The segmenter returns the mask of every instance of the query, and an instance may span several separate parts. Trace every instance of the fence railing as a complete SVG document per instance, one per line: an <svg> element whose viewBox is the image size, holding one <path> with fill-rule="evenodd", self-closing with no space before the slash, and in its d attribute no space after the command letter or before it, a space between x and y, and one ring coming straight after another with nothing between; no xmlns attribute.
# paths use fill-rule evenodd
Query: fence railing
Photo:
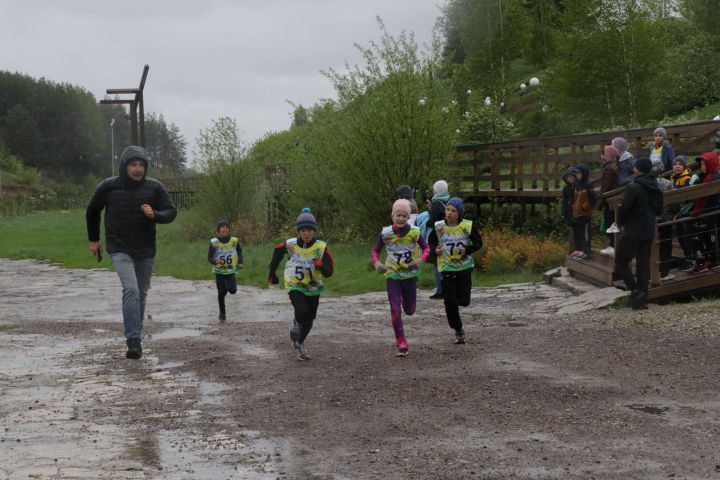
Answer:
<svg viewBox="0 0 720 480"><path fill-rule="evenodd" d="M530 200L535 199L539 200L560 197L563 185L562 178L567 168L580 164L587 164L591 171L590 180L597 179L601 173L601 163L600 154L603 146L610 144L614 137L624 137L630 143L629 150L636 158L649 155L645 146L653 141L654 128L643 128L590 134L561 136L486 144L457 146L456 151L460 158L455 162L451 179L452 190L467 200L483 202L491 198L503 197ZM715 136L720 126L720 122L711 121L685 124L666 127L667 138L677 153L690 157L714 148Z"/></svg>

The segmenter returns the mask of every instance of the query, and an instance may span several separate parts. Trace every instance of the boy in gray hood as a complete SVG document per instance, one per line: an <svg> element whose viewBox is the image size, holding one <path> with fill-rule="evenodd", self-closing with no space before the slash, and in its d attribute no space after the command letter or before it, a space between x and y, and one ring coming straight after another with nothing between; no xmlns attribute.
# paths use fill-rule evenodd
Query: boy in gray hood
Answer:
<svg viewBox="0 0 720 480"><path fill-rule="evenodd" d="M122 309L127 349L126 358L138 359L142 356L141 337L147 292L149 288L156 250L156 224L170 223L175 219L177 211L163 185L157 180L145 176L149 165L149 153L140 146L129 146L123 151L120 161L119 175L105 179L97 188L89 202L86 212L86 221L91 253L100 261L102 257L102 245L100 241L100 226L101 212L105 208L105 239L108 253L114 265L122 285Z"/></svg>

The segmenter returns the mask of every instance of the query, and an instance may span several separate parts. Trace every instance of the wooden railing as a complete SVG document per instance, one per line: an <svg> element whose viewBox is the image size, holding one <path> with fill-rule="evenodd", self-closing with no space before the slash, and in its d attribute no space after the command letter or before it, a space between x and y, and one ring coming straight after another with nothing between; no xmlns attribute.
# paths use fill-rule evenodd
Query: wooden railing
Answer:
<svg viewBox="0 0 720 480"><path fill-rule="evenodd" d="M720 211L704 213L696 217L682 216L669 221L658 223L651 259L651 274L650 283L655 289L650 296L657 298L713 286L720 286L720 272L710 275L694 277L683 285L675 283L661 286L660 274L659 237L657 229L667 226L675 227L679 224L712 219L711 227L714 231L714 238L718 239L717 224L714 220L720 215ZM680 188L664 192L663 197L665 205L675 205L686 202L695 201L699 198L715 195L720 195L720 181L705 183ZM615 211L622 200L623 188L605 194L609 207ZM719 258L718 244L716 239L715 246L715 258ZM676 238L675 233L672 238Z"/></svg>
<svg viewBox="0 0 720 480"><path fill-rule="evenodd" d="M591 181L600 177L600 155L602 147L609 144L614 137L624 137L630 143L629 150L637 158L648 156L647 145L654 141L654 127L592 134L561 136L487 144L463 145L456 148L459 159L455 162L451 179L451 190L466 199L482 203L491 198L523 199L531 201L540 201L560 197L563 185L562 178L567 168L580 164L586 164L591 170ZM716 131L720 128L720 122L710 121L666 127L667 137L678 155L685 155L690 159L703 152L714 148Z"/></svg>

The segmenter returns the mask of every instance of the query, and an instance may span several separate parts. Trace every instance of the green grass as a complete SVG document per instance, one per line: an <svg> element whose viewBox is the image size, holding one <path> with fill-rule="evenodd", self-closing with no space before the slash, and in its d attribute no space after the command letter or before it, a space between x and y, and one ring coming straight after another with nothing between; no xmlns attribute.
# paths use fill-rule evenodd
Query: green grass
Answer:
<svg viewBox="0 0 720 480"><path fill-rule="evenodd" d="M104 268L112 270L112 265L107 255L99 265L89 251L83 210L63 211L39 212L23 216L11 217L0 217L0 257L18 259L38 259L71 268ZM214 278L206 258L211 231L206 240L186 241L181 233L182 221L158 226L158 248L155 271L156 275L168 275L183 279L197 280ZM374 243L374 238L364 242L338 244L328 243L335 257L335 274L326 281L327 293L331 295L359 294L371 291L381 291L385 289L385 280L370 266L370 251ZM245 268L238 274L239 284L263 287L267 285L268 266L273 248L281 239L274 239L268 243L256 245L243 245L243 252ZM518 271L505 275L490 275L475 271L473 282L475 286L494 286L502 284L541 281L541 275L528 271ZM434 287L432 265L425 265L419 280L420 288L430 289ZM278 268L278 276L283 274Z"/></svg>

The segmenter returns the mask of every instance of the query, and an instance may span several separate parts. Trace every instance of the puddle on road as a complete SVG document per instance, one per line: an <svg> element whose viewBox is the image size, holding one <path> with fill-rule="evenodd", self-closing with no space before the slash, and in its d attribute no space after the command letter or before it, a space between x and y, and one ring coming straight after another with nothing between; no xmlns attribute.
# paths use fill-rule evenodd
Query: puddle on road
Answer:
<svg viewBox="0 0 720 480"><path fill-rule="evenodd" d="M624 406L632 410L633 410L654 415L662 415L669 410L669 407L664 407L656 405L644 404L629 404Z"/></svg>
<svg viewBox="0 0 720 480"><path fill-rule="evenodd" d="M162 332L152 335L152 339L174 339L200 336L202 333L202 331L198 329L184 328L171 328Z"/></svg>
<svg viewBox="0 0 720 480"><path fill-rule="evenodd" d="M276 479L275 456L268 454L274 450L266 444L260 449L251 448L238 439L229 434L218 433L210 437L187 436L174 431L162 430L139 438L126 447L126 455L140 462L144 473L150 473L154 470L159 478L164 478L166 474L173 479L178 474L185 475L189 478L241 478L251 480ZM253 440L253 444L258 447L257 440ZM239 437L244 437L243 432L239 432Z"/></svg>

